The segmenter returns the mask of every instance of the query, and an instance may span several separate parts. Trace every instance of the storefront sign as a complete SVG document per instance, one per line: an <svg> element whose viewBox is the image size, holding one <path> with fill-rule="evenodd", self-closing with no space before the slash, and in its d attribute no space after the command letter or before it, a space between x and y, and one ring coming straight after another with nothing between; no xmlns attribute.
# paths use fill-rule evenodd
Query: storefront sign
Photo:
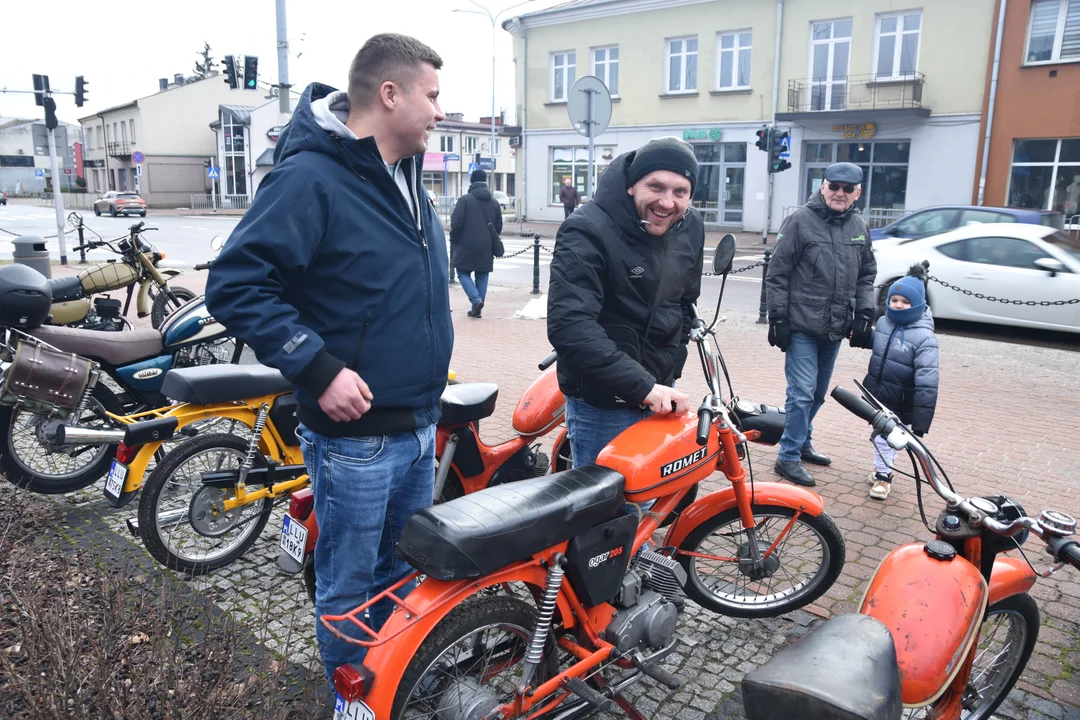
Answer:
<svg viewBox="0 0 1080 720"><path fill-rule="evenodd" d="M702 128L684 129L682 135L683 141L698 141L702 140L716 142L722 138L722 128L715 128Z"/></svg>
<svg viewBox="0 0 1080 720"><path fill-rule="evenodd" d="M87 168L105 168L105 163L104 159L97 159L93 160L87 159L89 160L84 160L84 166Z"/></svg>
<svg viewBox="0 0 1080 720"><path fill-rule="evenodd" d="M279 138L282 131L285 129L285 125L271 127L266 134L269 140L273 142L277 142Z"/></svg>
<svg viewBox="0 0 1080 720"><path fill-rule="evenodd" d="M833 125L832 130L841 134L841 137L847 139L854 139L858 138L867 139L874 137L877 130L875 122L866 122L861 124L841 124Z"/></svg>

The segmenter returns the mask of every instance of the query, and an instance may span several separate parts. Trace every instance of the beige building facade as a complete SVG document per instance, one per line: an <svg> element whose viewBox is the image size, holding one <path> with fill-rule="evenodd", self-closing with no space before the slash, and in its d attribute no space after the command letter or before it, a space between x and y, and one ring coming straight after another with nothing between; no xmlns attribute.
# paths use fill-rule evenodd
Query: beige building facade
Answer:
<svg viewBox="0 0 1080 720"><path fill-rule="evenodd" d="M610 159L658 136L675 135L693 143L701 168L694 201L711 225L760 232L769 214L774 231L787 210L803 203L818 186L828 163L847 160L863 166L866 177L862 209L881 218L933 204L968 203L971 196L993 16L994 0L753 0L578 0L511 19L502 26L514 36L518 114L524 128L517 172L527 218L561 220L556 190L566 176L586 195L587 141L571 127L565 101L576 78L598 76L609 88L613 101L610 128L596 139L598 175ZM766 153L755 148L759 129L774 122L789 134L791 168L773 176L771 214L765 204L770 182Z"/></svg>

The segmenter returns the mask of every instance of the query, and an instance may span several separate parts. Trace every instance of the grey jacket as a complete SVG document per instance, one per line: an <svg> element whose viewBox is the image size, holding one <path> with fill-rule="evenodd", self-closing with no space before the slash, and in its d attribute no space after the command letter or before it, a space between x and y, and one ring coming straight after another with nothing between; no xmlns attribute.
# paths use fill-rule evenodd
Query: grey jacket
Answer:
<svg viewBox="0 0 1080 720"><path fill-rule="evenodd" d="M792 332L799 332L837 342L848 336L854 312L861 311L872 313L874 308L873 285L876 274L876 263L871 248L870 233L864 220L854 208L842 213L831 211L818 191L806 204L786 219L781 227L766 279L769 319L785 318Z"/></svg>
<svg viewBox="0 0 1080 720"><path fill-rule="evenodd" d="M886 316L881 317L876 326L873 341L873 352L864 384L871 393L894 412L916 432L928 432L936 407L939 380L938 349L933 318L928 307L920 319L911 324L897 326Z"/></svg>

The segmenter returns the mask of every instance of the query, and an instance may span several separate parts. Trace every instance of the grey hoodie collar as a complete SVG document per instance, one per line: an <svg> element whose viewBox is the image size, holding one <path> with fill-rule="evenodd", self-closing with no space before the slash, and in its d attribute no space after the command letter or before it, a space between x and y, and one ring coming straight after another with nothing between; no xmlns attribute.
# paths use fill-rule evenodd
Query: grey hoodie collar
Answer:
<svg viewBox="0 0 1080 720"><path fill-rule="evenodd" d="M321 128L341 138L356 140L360 139L344 124L348 117L349 109L347 91L337 91L311 103L312 112L317 123Z"/></svg>

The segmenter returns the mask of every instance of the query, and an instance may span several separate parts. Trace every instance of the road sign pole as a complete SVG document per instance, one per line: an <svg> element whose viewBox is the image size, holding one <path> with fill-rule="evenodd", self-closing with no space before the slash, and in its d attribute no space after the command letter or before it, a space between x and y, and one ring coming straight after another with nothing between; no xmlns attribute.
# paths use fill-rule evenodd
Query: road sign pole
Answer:
<svg viewBox="0 0 1080 720"><path fill-rule="evenodd" d="M595 102L596 90L587 87L588 99L588 113L587 117L588 131L588 160L587 187L586 191L587 197L591 200L592 193L594 188L595 128Z"/></svg>
<svg viewBox="0 0 1080 720"><path fill-rule="evenodd" d="M55 210L56 214L57 234L60 251L60 261L62 265L67 265L66 247L64 231L65 224L63 198L60 189L60 175L57 157L55 135L55 130L48 129L48 143Z"/></svg>

